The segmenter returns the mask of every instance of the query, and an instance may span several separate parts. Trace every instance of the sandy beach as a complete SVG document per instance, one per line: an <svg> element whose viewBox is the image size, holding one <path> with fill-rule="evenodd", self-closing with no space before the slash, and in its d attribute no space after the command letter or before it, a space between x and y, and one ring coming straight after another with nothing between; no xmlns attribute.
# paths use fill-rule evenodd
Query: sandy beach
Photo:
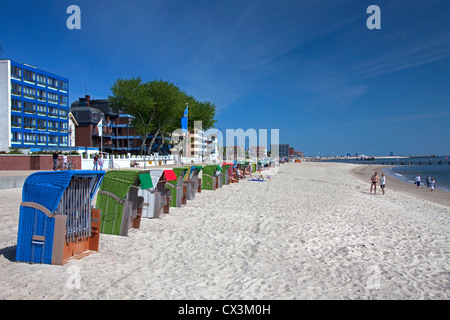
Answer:
<svg viewBox="0 0 450 320"><path fill-rule="evenodd" d="M448 194L423 192L423 196L388 178L386 196L369 194L369 179L375 168L348 164L303 162L284 164L271 172L272 180L263 182L242 181L237 184L227 185L216 191L204 191L182 208L170 208L170 214L160 219L142 219L140 229L125 237L101 234L99 251L81 260L74 260L63 266L35 265L15 261L15 252L21 196L21 188L0 190L0 299L206 299L265 299L269 300L292 299L450 299L450 206Z"/></svg>

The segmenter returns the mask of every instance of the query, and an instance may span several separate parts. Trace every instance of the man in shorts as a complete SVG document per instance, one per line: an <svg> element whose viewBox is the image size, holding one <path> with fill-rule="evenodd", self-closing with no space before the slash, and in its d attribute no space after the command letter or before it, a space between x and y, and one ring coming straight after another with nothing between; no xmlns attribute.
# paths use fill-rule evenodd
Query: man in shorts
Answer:
<svg viewBox="0 0 450 320"><path fill-rule="evenodd" d="M371 184L370 193L372 193L372 189L374 189L374 194L376 194L376 186L379 179L378 176L377 172L375 172L373 176L371 178Z"/></svg>
<svg viewBox="0 0 450 320"><path fill-rule="evenodd" d="M380 179L380 186L382 190L382 195L386 194L385 193L385 188L386 178L384 174L385 173L382 173Z"/></svg>

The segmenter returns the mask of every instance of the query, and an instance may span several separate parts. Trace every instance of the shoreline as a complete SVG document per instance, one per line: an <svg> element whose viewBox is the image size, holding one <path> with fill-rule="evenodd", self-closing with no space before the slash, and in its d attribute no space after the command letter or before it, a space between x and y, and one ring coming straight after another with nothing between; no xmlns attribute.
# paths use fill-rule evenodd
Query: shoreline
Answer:
<svg viewBox="0 0 450 320"><path fill-rule="evenodd" d="M417 188L414 184L410 184L399 180L385 173L386 178L386 187L385 191L387 195L390 189L416 197L425 200L437 203L443 205L450 206L450 193L442 190L436 189L432 192L424 186ZM370 190L370 178L375 171L380 172L385 169L393 166L391 165L355 165L350 171L351 174L362 181L367 183L367 189ZM377 195L381 189L377 183Z"/></svg>

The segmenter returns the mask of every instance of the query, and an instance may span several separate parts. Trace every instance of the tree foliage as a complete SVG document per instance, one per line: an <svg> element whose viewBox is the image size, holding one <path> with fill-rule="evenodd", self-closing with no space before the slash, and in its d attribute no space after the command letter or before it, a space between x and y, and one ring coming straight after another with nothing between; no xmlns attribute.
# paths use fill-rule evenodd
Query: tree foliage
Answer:
<svg viewBox="0 0 450 320"><path fill-rule="evenodd" d="M157 136L167 136L177 129L181 128L181 120L187 103L188 107L188 130L194 129L194 121L202 121L202 126L204 130L211 128L217 120L214 119L216 106L212 103L207 101L203 102L198 101L192 96L182 91L175 85L167 81L159 80L155 80L148 82L142 82L141 77L128 79L117 79L111 88L112 95L108 97L112 107L115 111L131 115L133 119L132 124L136 129L138 134L142 137L141 142L140 154L143 154L144 145L148 142L147 137L152 134L153 136L149 141L147 152L150 152Z"/></svg>

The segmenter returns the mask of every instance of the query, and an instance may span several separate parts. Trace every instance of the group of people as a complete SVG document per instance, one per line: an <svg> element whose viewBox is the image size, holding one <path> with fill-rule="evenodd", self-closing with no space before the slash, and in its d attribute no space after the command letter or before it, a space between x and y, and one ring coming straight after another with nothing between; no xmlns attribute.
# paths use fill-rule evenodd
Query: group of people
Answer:
<svg viewBox="0 0 450 320"><path fill-rule="evenodd" d="M57 150L53 154L53 169L54 171L58 169L58 161L60 157ZM63 155L62 158L62 166L64 170L65 170L69 169L68 160L68 159L67 155Z"/></svg>
<svg viewBox="0 0 450 320"><path fill-rule="evenodd" d="M377 183L380 182L380 186L382 190L382 194L384 195L385 193L386 177L383 172L380 177L378 177L378 173L376 171L373 176L371 178L371 184L370 193L372 193L372 189L376 195L376 191ZM434 178L434 177L428 176L426 180L426 185L428 189L430 189L431 193L435 188L436 186L436 182ZM418 173L415 179L415 180L414 184L418 187L417 188L421 185L421 178L419 173Z"/></svg>
<svg viewBox="0 0 450 320"><path fill-rule="evenodd" d="M381 175L381 177L378 177L378 173L376 171L373 176L371 178L371 185L370 192L371 194L373 189L375 195L376 193L376 191L377 183L380 182L380 186L382 190L382 195L386 194L385 193L386 177L383 172Z"/></svg>
<svg viewBox="0 0 450 320"><path fill-rule="evenodd" d="M94 157L94 162L93 160L94 167L93 165L93 170L98 170L99 165L100 166L100 170L102 170L103 166L103 162L102 155L95 154Z"/></svg>
<svg viewBox="0 0 450 320"><path fill-rule="evenodd" d="M425 183L428 189L430 189L431 193L435 188L436 186L436 182L434 178L429 175L428 176L426 179ZM421 185L421 178L419 173L418 173L415 178L415 182L414 183L416 184L417 188Z"/></svg>
<svg viewBox="0 0 450 320"><path fill-rule="evenodd" d="M228 172L230 177L230 182L236 182L240 179L244 179L248 174L251 178L252 176L252 167L250 163L248 166L245 166L240 164L235 167L231 166L228 168Z"/></svg>

